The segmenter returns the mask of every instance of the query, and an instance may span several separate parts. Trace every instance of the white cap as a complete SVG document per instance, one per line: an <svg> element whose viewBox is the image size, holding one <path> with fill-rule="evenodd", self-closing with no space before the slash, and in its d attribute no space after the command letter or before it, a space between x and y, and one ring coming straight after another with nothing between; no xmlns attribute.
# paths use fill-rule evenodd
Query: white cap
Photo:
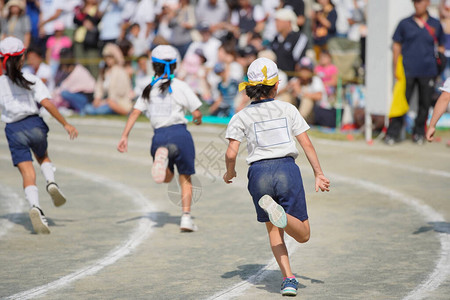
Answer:
<svg viewBox="0 0 450 300"><path fill-rule="evenodd" d="M440 87L439 90L445 92L450 93L450 78L448 78L444 83L443 87Z"/></svg>
<svg viewBox="0 0 450 300"><path fill-rule="evenodd" d="M7 54L11 55L20 53L21 52L25 49L23 42L19 39L14 37L8 37L0 41L0 56L2 57L6 55Z"/></svg>
<svg viewBox="0 0 450 300"><path fill-rule="evenodd" d="M152 50L151 56L162 60L171 60L175 59L179 60L179 52L173 47L169 45L160 45L158 46Z"/></svg>
<svg viewBox="0 0 450 300"><path fill-rule="evenodd" d="M288 8L280 8L282 9L278 9L275 14L275 19L287 21L291 21L292 31L299 31L299 28L297 24L297 16L292 9Z"/></svg>
<svg viewBox="0 0 450 300"><path fill-rule="evenodd" d="M263 70L265 66L267 69L267 80L273 79L274 78L278 76L278 68L276 64L271 60L267 58L262 57L257 59L251 63L248 69L247 75L249 81L260 82L264 81L266 79L264 74L262 70Z"/></svg>

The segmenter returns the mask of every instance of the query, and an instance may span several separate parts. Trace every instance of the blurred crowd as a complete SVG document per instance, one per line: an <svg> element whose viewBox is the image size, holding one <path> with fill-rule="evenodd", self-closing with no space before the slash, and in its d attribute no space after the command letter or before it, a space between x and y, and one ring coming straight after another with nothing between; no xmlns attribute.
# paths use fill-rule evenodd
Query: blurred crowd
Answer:
<svg viewBox="0 0 450 300"><path fill-rule="evenodd" d="M146 0L0 0L1 12L1 37L14 36L22 39L27 48L24 72L30 72L40 77L52 91L54 103L65 113L90 114L129 114L133 103L152 79L151 51L156 45L169 44L178 49L180 56L176 71L177 77L188 83L205 103L204 110L215 116L229 117L247 105L249 101L243 93L238 93L238 84L246 79L246 72L250 63L258 57L266 57L274 60L282 71L278 97L297 106L304 117L312 124L336 127L336 109L350 104L352 113L343 118L344 123L355 124L354 111L364 106L364 79L367 0Z"/></svg>

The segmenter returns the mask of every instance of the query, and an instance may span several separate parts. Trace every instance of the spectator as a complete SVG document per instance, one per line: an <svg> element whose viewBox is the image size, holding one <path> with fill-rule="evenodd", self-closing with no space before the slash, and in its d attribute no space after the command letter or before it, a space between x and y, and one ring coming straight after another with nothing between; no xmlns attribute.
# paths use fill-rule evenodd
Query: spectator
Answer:
<svg viewBox="0 0 450 300"><path fill-rule="evenodd" d="M48 88L51 93L54 87L54 81L52 71L49 65L44 62L43 55L39 48L33 48L31 47L27 49L26 56L26 64L23 69L23 73L30 73L36 76L43 81L43 82Z"/></svg>
<svg viewBox="0 0 450 300"><path fill-rule="evenodd" d="M82 0L41 0L40 7L41 13L39 23L39 27L41 31L41 36L45 35L45 42L48 38L48 37L54 34L54 26L53 22L57 20L62 21L64 25L66 30L65 34L72 39L75 28L74 20L75 8L81 4Z"/></svg>
<svg viewBox="0 0 450 300"><path fill-rule="evenodd" d="M280 6L280 0L262 0L261 4L263 8L265 16L264 21L265 25L262 34L262 39L263 37L265 43L270 43L275 37L277 33L275 22L275 15L276 11Z"/></svg>
<svg viewBox="0 0 450 300"><path fill-rule="evenodd" d="M60 54L61 49L66 48L71 48L72 42L70 38L64 35L64 24L61 20L54 21L55 29L55 35L50 37L47 41L46 46L47 49L46 54L46 60L51 67L53 76L55 76L59 66Z"/></svg>
<svg viewBox="0 0 450 300"><path fill-rule="evenodd" d="M238 92L239 81L233 79L230 73L230 67L227 68L225 64L221 63L217 63L214 69L214 72L219 75L221 80L218 86L219 96L209 108L210 113L214 116L225 117L229 117L233 115L235 111L235 107L234 103Z"/></svg>
<svg viewBox="0 0 450 300"><path fill-rule="evenodd" d="M126 37L126 41L127 39L131 44L133 49L132 54L134 56L138 56L145 55L149 50L150 45L147 39L143 38L140 34L141 28L139 24L137 23L133 23L129 28L129 32Z"/></svg>
<svg viewBox="0 0 450 300"><path fill-rule="evenodd" d="M150 45L154 37L153 31L155 27L155 5L152 0L141 0L136 4L136 8L129 21L129 25L130 24L136 23L140 25L140 29L139 38L147 40Z"/></svg>
<svg viewBox="0 0 450 300"><path fill-rule="evenodd" d="M189 85L194 92L196 94L203 100L209 103L213 101L211 98L211 92L208 84L206 80L207 72L207 68L205 67L206 59L201 49L197 49L195 52L185 56L179 70L177 74L178 77Z"/></svg>
<svg viewBox="0 0 450 300"><path fill-rule="evenodd" d="M137 69L134 73L134 98L141 96L143 91L148 84L148 83L152 81L152 76L154 72L149 65L149 57L146 55L142 55L137 58Z"/></svg>
<svg viewBox="0 0 450 300"><path fill-rule="evenodd" d="M434 80L438 74L438 71L435 56L435 48L442 53L444 52L445 35L439 21L429 15L427 9L430 4L430 0L413 0L414 7L415 11L413 15L400 21L395 31L393 38L393 65L396 66L399 55L403 54L403 62L406 79L406 97L409 102L416 86L419 88L419 94L418 111L413 130L412 141L417 144L423 144L424 140L426 122L434 88ZM385 139L385 144L392 145L399 141L401 131L403 124L403 116L391 118Z"/></svg>
<svg viewBox="0 0 450 300"><path fill-rule="evenodd" d="M115 43L119 39L121 32L122 18L122 14L126 1L127 0L103 0L100 2L99 11L100 15L102 24L99 34L100 44L100 48L101 48L108 43Z"/></svg>
<svg viewBox="0 0 450 300"><path fill-rule="evenodd" d="M281 0L283 4L282 5L283 8L288 8L292 10L293 10L297 17L297 25L300 29L304 25L306 20L305 15L305 4L303 0Z"/></svg>
<svg viewBox="0 0 450 300"><path fill-rule="evenodd" d="M27 0L26 3L26 13L28 16L30 20L31 26L31 39L30 44L34 47L42 47L42 49L45 45L46 44L42 45L39 36L39 17L40 13L39 6L39 0Z"/></svg>
<svg viewBox="0 0 450 300"><path fill-rule="evenodd" d="M325 86L327 92L327 96L331 99L333 99L335 94L336 89L338 80L338 70L336 66L332 62L331 54L327 51L322 51L319 58L319 64L315 67L314 72L319 78L321 78Z"/></svg>
<svg viewBox="0 0 450 300"><path fill-rule="evenodd" d="M277 57L277 64L279 68L284 71L294 71L296 63L305 55L308 39L306 35L300 32L297 23L297 18L295 14L292 10L285 8L277 10L275 17L276 19L277 35L271 44L271 48L275 53ZM288 76L292 77L292 72Z"/></svg>
<svg viewBox="0 0 450 300"><path fill-rule="evenodd" d="M201 41L193 42L189 47L186 53L186 55L193 53L198 49L202 49L201 50L206 59L206 67L211 71L217 62L218 52L219 47L221 46L221 42L217 38L213 37L208 24L206 23L200 23L196 26L201 35Z"/></svg>
<svg viewBox="0 0 450 300"><path fill-rule="evenodd" d="M39 29L39 36L42 41L44 47L48 38L54 34L54 26L53 21L57 19L61 15L61 10L57 2L62 0L39 0L39 11L40 11L38 27ZM40 50L45 50L44 48Z"/></svg>
<svg viewBox="0 0 450 300"><path fill-rule="evenodd" d="M364 67L365 63L365 44L367 32L366 17L365 10L367 6L366 0L353 0L350 11L350 17L348 20L350 27L348 33L348 39L353 40L351 41L359 42L361 46L360 54L361 58L361 62Z"/></svg>
<svg viewBox="0 0 450 300"><path fill-rule="evenodd" d="M248 34L253 33L261 33L264 28L264 24L265 16L263 7L259 5L253 6L250 0L238 0L238 5L236 9L232 10L230 21L232 26L230 31L234 31L235 35L239 40L239 45L244 46L248 44Z"/></svg>
<svg viewBox="0 0 450 300"><path fill-rule="evenodd" d="M196 5L195 9L197 22L199 24L205 24L209 27L211 32L216 38L220 38L225 35L224 27L225 27L229 17L229 8L225 0L199 0Z"/></svg>
<svg viewBox="0 0 450 300"><path fill-rule="evenodd" d="M63 72L65 78L55 90L53 100L58 101L66 102L69 108L74 110L81 115L85 115L85 108L88 103L92 102L95 85L96 81L87 69L82 65L74 63L74 59L72 51L70 49L64 48L61 52L61 57L62 61L60 67L61 72Z"/></svg>
<svg viewBox="0 0 450 300"><path fill-rule="evenodd" d="M100 21L100 17L98 4L96 0L84 0L81 6L76 7L74 21L77 26L74 36L74 55L77 60L83 59L85 64L95 78L98 74L98 66L96 61L94 61L98 56L99 32L97 25Z"/></svg>
<svg viewBox="0 0 450 300"><path fill-rule="evenodd" d="M312 13L312 32L314 44L314 49L316 56L317 61L322 50L327 50L327 44L328 40L336 35L336 26L337 14L333 3L329 0L316 0L319 5L315 7L314 11Z"/></svg>
<svg viewBox="0 0 450 300"><path fill-rule="evenodd" d="M127 72L124 67L124 58L120 49L116 44L106 44L103 50L103 57L105 61L105 66L97 80L95 90L93 103L86 106L85 110L87 114L94 115L114 114L127 115L130 111L132 107L132 103L131 99L132 95L132 90L131 81Z"/></svg>
<svg viewBox="0 0 450 300"><path fill-rule="evenodd" d="M196 25L195 8L190 4L190 0L180 0L180 4L178 8L174 9L170 9L168 16L169 20L169 26L172 30L172 34L170 40L170 44L176 48L179 52L182 59L183 59L189 46L192 42L191 32Z"/></svg>
<svg viewBox="0 0 450 300"><path fill-rule="evenodd" d="M311 123L329 127L335 127L335 111L333 118L332 107L328 100L328 98L325 86L320 78L313 73L314 68L312 60L308 57L303 57L298 64L298 78L292 79L289 84L294 96L300 100L300 104L299 111L302 116Z"/></svg>
<svg viewBox="0 0 450 300"><path fill-rule="evenodd" d="M31 37L31 25L30 20L28 16L25 12L26 8L24 0L9 0L5 6L6 14L5 18L1 20L1 40L9 36L13 36L21 40L26 48L30 45Z"/></svg>

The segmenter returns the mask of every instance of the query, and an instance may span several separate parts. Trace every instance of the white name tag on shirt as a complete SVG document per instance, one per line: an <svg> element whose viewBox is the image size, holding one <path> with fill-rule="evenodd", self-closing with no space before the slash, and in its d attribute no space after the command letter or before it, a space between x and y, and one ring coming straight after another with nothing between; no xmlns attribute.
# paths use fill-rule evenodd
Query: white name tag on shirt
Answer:
<svg viewBox="0 0 450 300"><path fill-rule="evenodd" d="M257 144L260 147L268 147L291 142L290 141L290 136L287 122L287 118L276 119L267 121L255 122L254 127Z"/></svg>

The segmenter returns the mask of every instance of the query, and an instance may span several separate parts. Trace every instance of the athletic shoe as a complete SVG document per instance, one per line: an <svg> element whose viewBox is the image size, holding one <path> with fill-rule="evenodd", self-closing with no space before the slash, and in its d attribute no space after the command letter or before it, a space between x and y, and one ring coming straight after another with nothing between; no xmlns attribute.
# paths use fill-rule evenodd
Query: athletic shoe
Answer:
<svg viewBox="0 0 450 300"><path fill-rule="evenodd" d="M419 134L414 134L412 138L413 142L418 145L423 145L424 143L424 136L418 135Z"/></svg>
<svg viewBox="0 0 450 300"><path fill-rule="evenodd" d="M159 184L164 182L166 175L166 171L169 161L168 156L169 152L167 148L163 147L159 147L156 151L154 160L152 168L152 176L155 182Z"/></svg>
<svg viewBox="0 0 450 300"><path fill-rule="evenodd" d="M63 205L64 203L65 205L66 199L64 195L63 195L58 186L55 182L49 182L46 187L47 191L50 195L55 206L58 207Z"/></svg>
<svg viewBox="0 0 450 300"><path fill-rule="evenodd" d="M283 280L281 287L281 294L284 296L296 296L299 282L298 281L296 278L287 278Z"/></svg>
<svg viewBox="0 0 450 300"><path fill-rule="evenodd" d="M181 218L180 226L180 230L183 232L190 232L197 231L198 229L198 228L194 223L190 214L183 214Z"/></svg>
<svg viewBox="0 0 450 300"><path fill-rule="evenodd" d="M287 219L286 214L283 208L283 207L278 204L268 195L263 195L265 196L262 196L258 203L261 208L268 214L270 222L277 227L281 228L285 228L287 225Z"/></svg>
<svg viewBox="0 0 450 300"><path fill-rule="evenodd" d="M38 234L49 234L50 232L46 218L43 212L39 207L34 206L30 209L29 214L30 218L34 231Z"/></svg>

